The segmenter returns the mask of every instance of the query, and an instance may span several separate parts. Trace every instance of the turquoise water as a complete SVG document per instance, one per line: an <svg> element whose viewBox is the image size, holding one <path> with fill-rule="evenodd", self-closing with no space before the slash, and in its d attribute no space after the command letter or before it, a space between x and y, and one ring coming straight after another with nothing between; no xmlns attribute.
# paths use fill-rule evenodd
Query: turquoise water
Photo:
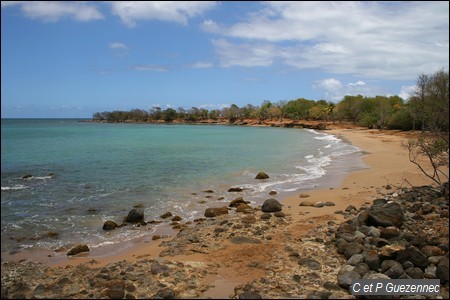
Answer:
<svg viewBox="0 0 450 300"><path fill-rule="evenodd" d="M139 204L144 207L145 221L158 220L162 213L168 211L183 217L185 222L201 216L207 207L227 205L230 201L241 195L256 206L268 198L270 190L276 190L278 199L290 192L326 185L333 174L342 174L362 167L360 150L333 136L310 130L275 128L208 125L105 124L85 122L69 119L1 119L1 230L2 252L19 251L27 248L40 247L55 249L73 244L86 243L93 247L132 239L155 231L150 226L131 229L127 226L108 234L102 230L103 222L109 219L119 223L133 206ZM269 174L269 179L261 181L253 179L260 170ZM241 193L227 193L228 188L238 186L246 189ZM47 237L48 232L58 232L58 238ZM31 174L31 178L21 179L25 174ZM213 194L203 193L209 189L214 190Z"/></svg>

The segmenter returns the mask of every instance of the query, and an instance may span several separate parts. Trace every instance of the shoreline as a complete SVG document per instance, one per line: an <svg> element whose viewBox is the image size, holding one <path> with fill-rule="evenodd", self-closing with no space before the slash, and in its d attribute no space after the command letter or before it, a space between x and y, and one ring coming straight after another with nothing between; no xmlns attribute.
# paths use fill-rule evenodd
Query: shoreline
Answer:
<svg viewBox="0 0 450 300"><path fill-rule="evenodd" d="M281 235L268 241L268 245L281 239L282 234L292 236L294 240L308 238L310 230L329 222L341 222L345 220L344 215L334 213L339 210L343 210L350 205L360 207L392 192L388 186L395 190L401 187L410 187L406 180L416 186L431 184L430 180L423 175L408 159L407 150L402 147L401 143L414 133L394 132L354 128L350 129L334 128L324 132L344 139L360 149L365 154L362 159L370 168L348 173L336 188L328 188L318 187L311 190L301 191L302 197L298 195L290 196L280 201L283 205L283 211L287 216L288 223L283 226L274 226L274 232ZM265 273L256 268L248 268L244 267L240 270L234 269L240 265L234 258L237 251L241 251L242 245L231 244L225 239L217 240L222 246L217 249L212 247L204 253L168 256L163 258L171 261L187 263L219 263L224 261L231 262L215 269L216 275L203 281L212 286L203 293L201 297L226 298L232 293L236 286L260 278ZM166 248L159 246L168 244L177 236L174 231L170 238L150 242L143 240L139 241L133 246L118 253L94 258L96 262L92 262L93 258L88 253L83 256L68 258L56 263L49 256L47 264L53 267L59 267L74 266L90 262L91 267L101 267L122 261L137 262L142 259L158 259L160 255ZM304 199L313 202L324 201L332 201L336 206L326 206L318 208L310 206L298 206ZM271 256L272 247L259 246L254 248L246 245L248 251L257 249L262 257ZM224 217L221 216L217 219L241 219L239 214L231 214ZM169 226L161 230L172 230Z"/></svg>

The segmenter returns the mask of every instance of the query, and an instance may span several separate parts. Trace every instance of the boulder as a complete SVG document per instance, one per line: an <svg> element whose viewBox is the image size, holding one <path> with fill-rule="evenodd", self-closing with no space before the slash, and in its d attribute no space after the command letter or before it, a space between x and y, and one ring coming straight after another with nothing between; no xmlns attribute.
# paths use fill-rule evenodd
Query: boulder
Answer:
<svg viewBox="0 0 450 300"><path fill-rule="evenodd" d="M396 260L402 263L406 261L411 261L414 265L423 269L427 267L428 265L428 259L420 250L413 246L411 246L407 248L398 252Z"/></svg>
<svg viewBox="0 0 450 300"><path fill-rule="evenodd" d="M233 188L229 188L228 191L229 192L242 192L243 190L242 188L238 187L231 187Z"/></svg>
<svg viewBox="0 0 450 300"><path fill-rule="evenodd" d="M241 204L245 204L249 203L242 198L244 197L239 197L235 199L230 202L229 207L236 207L240 205Z"/></svg>
<svg viewBox="0 0 450 300"><path fill-rule="evenodd" d="M71 256L76 255L82 252L89 252L90 250L88 246L84 244L80 244L72 248L67 254L67 256Z"/></svg>
<svg viewBox="0 0 450 300"><path fill-rule="evenodd" d="M160 216L162 219L165 219L169 217L173 216L171 212L167 212L163 214Z"/></svg>
<svg viewBox="0 0 450 300"><path fill-rule="evenodd" d="M367 210L368 214L367 225L380 226L384 227L393 226L399 227L403 224L404 218L402 210L399 204L393 202L389 203L380 205L374 205L369 209Z"/></svg>
<svg viewBox="0 0 450 300"><path fill-rule="evenodd" d="M275 199L266 199L262 206L262 211L265 212L272 212L281 211L282 209L282 205Z"/></svg>
<svg viewBox="0 0 450 300"><path fill-rule="evenodd" d="M256 175L255 179L267 179L270 177L264 172L260 172Z"/></svg>
<svg viewBox="0 0 450 300"><path fill-rule="evenodd" d="M204 216L207 217L215 217L219 215L226 214L228 214L228 208L225 206L223 207L207 208L205 211Z"/></svg>
<svg viewBox="0 0 450 300"><path fill-rule="evenodd" d="M113 221L109 220L108 220L104 222L103 226L103 230L110 230L114 229L119 225Z"/></svg>
<svg viewBox="0 0 450 300"><path fill-rule="evenodd" d="M436 276L439 280L440 279L442 285L447 284L445 283L449 282L449 260L446 256L445 258L441 260L437 266L436 271Z"/></svg>
<svg viewBox="0 0 450 300"><path fill-rule="evenodd" d="M132 223L139 223L144 221L144 210L141 208L133 208L128 214L125 219L125 222Z"/></svg>

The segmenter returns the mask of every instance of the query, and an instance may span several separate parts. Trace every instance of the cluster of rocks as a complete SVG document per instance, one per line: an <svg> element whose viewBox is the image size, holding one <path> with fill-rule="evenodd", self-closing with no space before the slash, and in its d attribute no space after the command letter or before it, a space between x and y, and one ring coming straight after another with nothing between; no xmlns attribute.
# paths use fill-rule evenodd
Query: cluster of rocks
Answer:
<svg viewBox="0 0 450 300"><path fill-rule="evenodd" d="M357 210L352 206L345 210L349 220L338 227L335 233L335 242L338 253L343 254L347 261L340 269L337 277L339 286L346 289L350 288L353 280L362 279L440 279L442 289L448 298L449 268L449 201L448 188L436 189L429 186L418 187L410 189L400 189L391 193L384 198L374 200L370 207L365 206Z"/></svg>
<svg viewBox="0 0 450 300"><path fill-rule="evenodd" d="M104 267L94 267L86 263L75 266L60 267L56 268L34 263L4 263L1 270L2 276L1 299L47 299L51 298L58 299L70 298L77 299L102 299L106 298L115 299L169 299L198 297L211 286L202 283L208 273L206 264L199 263L193 264L167 261L163 259L143 259L136 263L124 261L111 264Z"/></svg>

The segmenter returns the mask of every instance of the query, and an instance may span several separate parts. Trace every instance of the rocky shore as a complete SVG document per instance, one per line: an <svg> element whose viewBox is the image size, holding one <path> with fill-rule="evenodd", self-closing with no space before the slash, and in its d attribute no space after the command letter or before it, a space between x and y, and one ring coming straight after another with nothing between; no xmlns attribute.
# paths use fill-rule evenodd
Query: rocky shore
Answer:
<svg viewBox="0 0 450 300"><path fill-rule="evenodd" d="M174 238L160 242L161 251L158 257L143 256L134 261L121 261L98 267L95 260L74 266L52 267L40 263L22 262L2 263L2 277L1 298L102 298L120 299L149 298L215 298L220 287L220 280L228 271L237 280L227 297L243 299L274 298L347 299L356 298L348 292L352 279L436 278L441 280L441 294L437 296L414 296L415 299L448 298L448 276L449 256L448 251L449 202L448 184L439 189L428 186L396 189L386 186L386 193L371 203L367 202L360 207L349 206L344 210L336 210L333 214L307 217L294 223L288 209L275 201L261 207L242 207L246 203L231 202L224 212L196 220L193 224L184 226ZM323 209L324 205L315 205L314 209Z"/></svg>

